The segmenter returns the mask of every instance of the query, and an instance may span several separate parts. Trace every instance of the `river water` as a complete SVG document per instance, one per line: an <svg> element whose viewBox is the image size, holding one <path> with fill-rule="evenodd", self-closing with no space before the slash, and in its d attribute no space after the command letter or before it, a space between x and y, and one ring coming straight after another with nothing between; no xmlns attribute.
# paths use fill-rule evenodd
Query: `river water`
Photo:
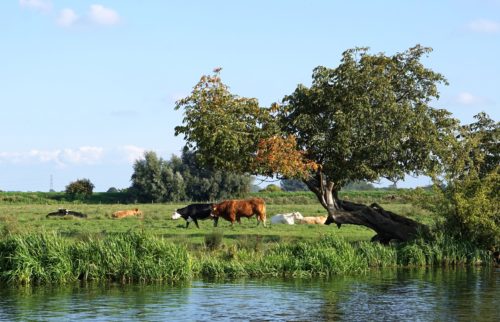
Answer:
<svg viewBox="0 0 500 322"><path fill-rule="evenodd" d="M379 270L360 276L307 279L243 279L227 281L211 281L195 280L176 285L157 284L151 285L75 285L60 287L39 286L33 287L8 287L0 284L0 321L225 321L498 321L500 317L500 268L461 268L453 269Z"/></svg>

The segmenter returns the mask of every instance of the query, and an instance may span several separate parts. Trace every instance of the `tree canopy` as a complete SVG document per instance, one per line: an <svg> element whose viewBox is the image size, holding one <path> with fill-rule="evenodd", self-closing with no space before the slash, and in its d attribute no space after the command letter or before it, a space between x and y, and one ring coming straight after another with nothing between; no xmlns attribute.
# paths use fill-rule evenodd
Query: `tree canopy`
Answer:
<svg viewBox="0 0 500 322"><path fill-rule="evenodd" d="M457 123L446 110L434 109L429 104L439 97L437 85L447 83L443 76L423 66L420 59L432 50L418 45L403 52L390 56L381 53L370 55L367 48L357 48L344 51L340 66L333 68L320 66L314 69L311 86L299 85L293 93L286 96L281 103L268 108L259 106L256 99L240 97L229 92L229 88L221 81L219 68L212 76L203 76L193 90L191 95L177 102L176 109L184 109L183 125L175 128L176 135L183 134L187 147L199 153L202 162L221 168L256 174L277 175L287 178L308 179L320 167L325 180L334 183L336 190L353 181L373 181L383 177L393 181L403 178L406 173L420 174L435 171L439 161L440 150L453 136L453 130Z"/></svg>
<svg viewBox="0 0 500 322"><path fill-rule="evenodd" d="M84 198L90 197L92 195L94 187L95 187L93 183L88 179L78 179L78 180L71 182L67 185L65 189L65 193L72 199L79 198L83 197Z"/></svg>
<svg viewBox="0 0 500 322"><path fill-rule="evenodd" d="M138 160L134 163L134 171L132 175L132 181L131 192L140 202L159 202L182 201L186 200L201 201L215 200L234 196L238 196L248 192L252 178L250 176L238 175L231 172L210 169L199 165L195 154L187 150L182 153L182 157L172 156L170 160L164 160L152 151L145 152L144 159Z"/></svg>

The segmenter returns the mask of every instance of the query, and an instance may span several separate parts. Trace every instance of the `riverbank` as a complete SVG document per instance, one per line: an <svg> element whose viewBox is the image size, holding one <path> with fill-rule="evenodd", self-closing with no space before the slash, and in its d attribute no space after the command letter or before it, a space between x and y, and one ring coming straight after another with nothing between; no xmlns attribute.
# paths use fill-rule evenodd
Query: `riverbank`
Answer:
<svg viewBox="0 0 500 322"><path fill-rule="evenodd" d="M491 261L488 252L477 249L463 241L451 240L441 236L429 243L419 240L410 243L386 246L365 241L349 242L332 234L325 234L316 239L294 242L273 242L263 243L257 238L227 245L222 234L215 232L206 238L206 245L197 249L188 249L186 245L176 244L163 238L145 233L130 232L83 240L71 240L54 233L35 233L24 235L13 235L0 241L0 281L13 284L62 284L78 281L147 282L159 281L172 282L201 277L215 278L230 277L306 277L363 274L372 269L391 267L409 267L477 265L489 265Z"/></svg>

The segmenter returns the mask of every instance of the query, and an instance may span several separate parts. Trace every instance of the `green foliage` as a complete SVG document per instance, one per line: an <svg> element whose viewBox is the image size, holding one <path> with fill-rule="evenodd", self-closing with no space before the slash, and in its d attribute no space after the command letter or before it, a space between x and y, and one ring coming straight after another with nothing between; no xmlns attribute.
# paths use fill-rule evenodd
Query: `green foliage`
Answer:
<svg viewBox="0 0 500 322"><path fill-rule="evenodd" d="M362 191L367 190L374 190L375 188L372 184L365 181L355 181L347 184L344 188L344 190L358 190Z"/></svg>
<svg viewBox="0 0 500 322"><path fill-rule="evenodd" d="M281 189L285 191L291 192L298 191L307 191L309 190L307 186L301 181L297 180L293 180L283 179L280 182Z"/></svg>
<svg viewBox="0 0 500 322"><path fill-rule="evenodd" d="M215 170L206 166L202 166L198 160L198 154L185 149L182 154L182 159L172 158L172 162L175 170L181 173L186 183L186 194L191 200L198 201L217 200L228 199L233 197L242 196L249 192L252 177L245 175L239 175L229 171Z"/></svg>
<svg viewBox="0 0 500 322"><path fill-rule="evenodd" d="M168 163L157 156L155 152L149 151L144 153L144 159L138 160L134 163L133 169L131 190L137 195L139 201L144 202L160 202L168 200L173 200L177 201L184 198L184 182L182 176L174 172Z"/></svg>
<svg viewBox="0 0 500 322"><path fill-rule="evenodd" d="M446 162L447 170L442 180L436 180L437 193L433 201L435 211L445 217L445 230L459 238L470 240L486 248L494 248L500 245L500 146L500 123L492 121L486 114L482 113L476 116L477 122L462 127L458 141L452 148L450 157Z"/></svg>
<svg viewBox="0 0 500 322"><path fill-rule="evenodd" d="M278 186L274 184L270 184L265 187L265 188L260 190L260 192L273 192L282 191L282 189Z"/></svg>
<svg viewBox="0 0 500 322"><path fill-rule="evenodd" d="M186 141L186 147L198 153L201 164L212 166L216 168L243 173L248 172L254 161L254 157L257 146L261 139L268 137L273 130L268 124L271 117L268 110L260 108L256 99L240 97L230 93L228 88L219 77L220 69L215 69L213 76L202 76L189 96L177 102L175 109L183 109L184 113L183 125L175 128L175 135L183 134Z"/></svg>
<svg viewBox="0 0 500 322"><path fill-rule="evenodd" d="M217 230L205 235L205 245L208 249L213 250L220 248L222 244L223 238L223 233L221 230Z"/></svg>
<svg viewBox="0 0 500 322"><path fill-rule="evenodd" d="M340 65L333 69L321 66L314 69L311 88L300 84L293 94L286 96L278 118L285 132L297 135L299 147L307 152L307 157L321 165L324 173L330 181L341 187L350 182L359 180L374 181L382 177L393 181L403 179L406 173L418 174L436 171L439 161L438 157L444 149L445 143L452 139L456 121L450 118L449 112L432 108L430 102L439 97L437 85L446 81L443 76L425 67L419 60L432 50L428 48L416 46L404 52L389 56L383 54L369 55L367 48L358 48L345 51Z"/></svg>
<svg viewBox="0 0 500 322"><path fill-rule="evenodd" d="M448 232L458 237L473 241L486 248L494 248L500 246L500 197L498 192L500 191L500 166L482 178L478 178L477 174L470 172L459 180L456 180L441 190L436 199L436 210L445 217L446 221L444 227Z"/></svg>
<svg viewBox="0 0 500 322"><path fill-rule="evenodd" d="M235 196L241 196L249 191L251 180L251 176L244 176L221 170L213 171L206 167L201 166L198 162L195 154L189 150L184 150L181 158L174 156L168 161L158 157L155 152L146 152L143 160L136 161L134 165L134 172L132 176L132 185L131 190L137 197L140 202L166 202L186 200L201 201L224 199Z"/></svg>
<svg viewBox="0 0 500 322"><path fill-rule="evenodd" d="M72 182L66 186L65 191L66 195L71 199L78 199L87 198L91 196L93 192L94 187L95 187L93 183L88 179L79 179L73 182Z"/></svg>

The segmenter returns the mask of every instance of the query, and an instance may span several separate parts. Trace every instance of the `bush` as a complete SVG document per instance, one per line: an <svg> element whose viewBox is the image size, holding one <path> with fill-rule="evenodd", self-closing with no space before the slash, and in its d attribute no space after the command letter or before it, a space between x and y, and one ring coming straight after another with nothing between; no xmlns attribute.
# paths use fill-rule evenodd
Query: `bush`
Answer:
<svg viewBox="0 0 500 322"><path fill-rule="evenodd" d="M220 248L222 244L223 238L223 232L219 230L217 230L205 235L205 245L208 249L213 250Z"/></svg>
<svg viewBox="0 0 500 322"><path fill-rule="evenodd" d="M500 246L500 196L498 192L500 189L500 182L499 167L487 175L483 178L470 174L459 181L451 184L442 191L438 198L438 211L446 217L445 229L458 238L462 238L473 241L478 245L488 249L494 248Z"/></svg>
<svg viewBox="0 0 500 322"><path fill-rule="evenodd" d="M278 186L274 184L270 184L266 186L266 188L260 190L260 192L271 192L282 191L282 189Z"/></svg>
<svg viewBox="0 0 500 322"><path fill-rule="evenodd" d="M88 198L92 195L94 187L95 187L93 183L88 179L79 179L75 181L66 186L65 193L72 199Z"/></svg>

